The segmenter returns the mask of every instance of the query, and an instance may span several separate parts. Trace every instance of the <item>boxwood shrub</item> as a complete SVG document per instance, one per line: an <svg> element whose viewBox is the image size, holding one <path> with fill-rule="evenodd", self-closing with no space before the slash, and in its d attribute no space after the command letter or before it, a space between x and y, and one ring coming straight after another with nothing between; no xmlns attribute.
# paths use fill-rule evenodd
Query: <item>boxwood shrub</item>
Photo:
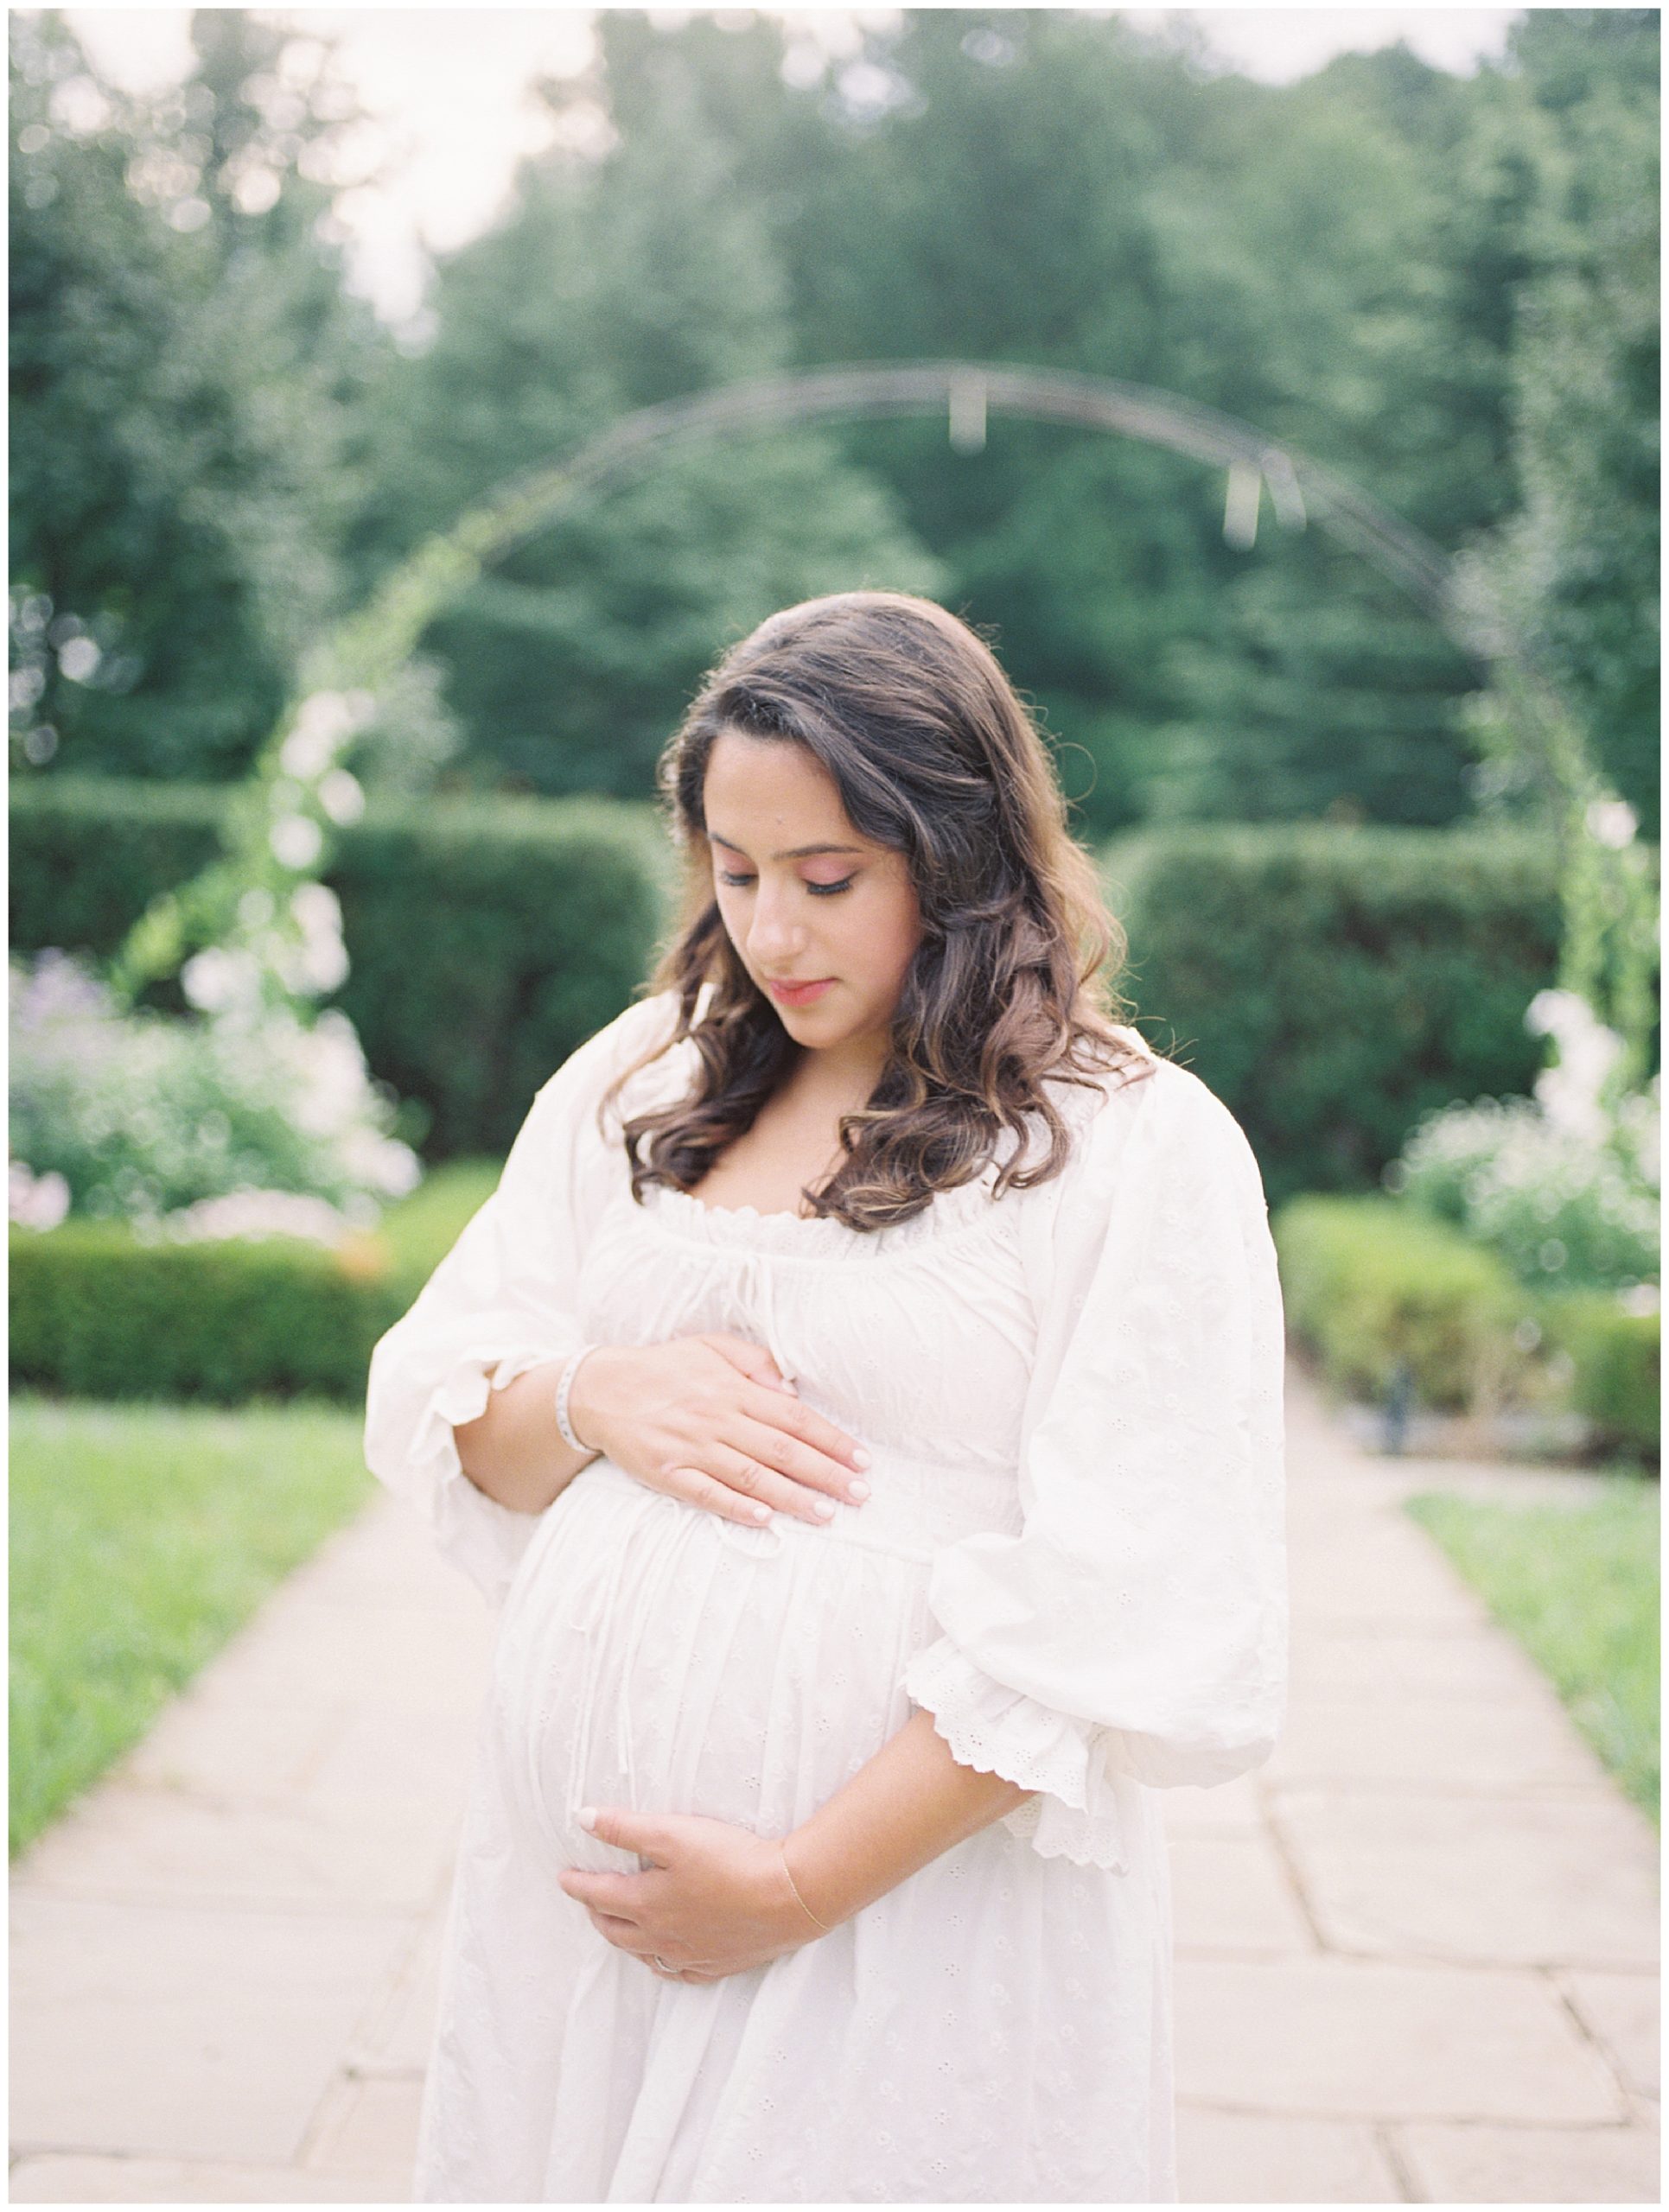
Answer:
<svg viewBox="0 0 1669 2212"><path fill-rule="evenodd" d="M1379 1402L1404 1360L1421 1401L1436 1409L1469 1412L1526 1391L1545 1403L1555 1390L1591 1424L1596 1447L1653 1462L1659 1457L1660 1315L1631 1312L1609 1291L1541 1292L1519 1285L1500 1258L1452 1225L1392 1197L1313 1194L1288 1201L1271 1214L1290 1333L1314 1357L1334 1387ZM1568 1381L1559 1386L1551 1354L1568 1362Z"/></svg>
<svg viewBox="0 0 1669 2212"><path fill-rule="evenodd" d="M1549 1338L1567 1353L1575 1369L1570 1391L1573 1405L1592 1423L1599 1445L1656 1463L1660 1452L1660 1313L1641 1313L1625 1310L1610 1293L1586 1290L1551 1294L1544 1300Z"/></svg>
<svg viewBox="0 0 1669 2212"><path fill-rule="evenodd" d="M48 1231L14 1230L10 1238L10 1353L12 1383L68 1395L99 1399L196 1400L231 1406L252 1396L309 1395L351 1402L362 1397L371 1348L411 1300L407 1287L374 1244L350 1245L340 1251L293 1238L143 1243L124 1223L77 1223Z"/></svg>
<svg viewBox="0 0 1669 2212"><path fill-rule="evenodd" d="M1529 1092L1543 1060L1543 1044L1523 1027L1531 997L1556 978L1560 922L1553 844L1522 830L1188 823L1154 828L1112 842L1103 854L1106 895L1130 934L1132 969L1127 988L1150 1039L1190 1065L1236 1113L1258 1154L1271 1203L1305 1190L1370 1190L1423 1114L1456 1101Z"/></svg>
<svg viewBox="0 0 1669 2212"><path fill-rule="evenodd" d="M1422 1402L1436 1409L1468 1411L1501 1399L1528 1376L1539 1330L1533 1294L1519 1287L1500 1260L1449 1226L1387 1197L1315 1195L1291 1199L1271 1214L1290 1332L1317 1359L1329 1382L1356 1395L1380 1399L1404 1361Z"/></svg>

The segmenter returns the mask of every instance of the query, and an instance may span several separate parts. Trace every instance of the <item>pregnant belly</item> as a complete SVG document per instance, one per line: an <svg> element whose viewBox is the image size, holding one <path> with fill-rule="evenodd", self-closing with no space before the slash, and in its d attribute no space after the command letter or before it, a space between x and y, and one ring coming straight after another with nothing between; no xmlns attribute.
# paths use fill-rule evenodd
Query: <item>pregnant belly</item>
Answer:
<svg viewBox="0 0 1669 2212"><path fill-rule="evenodd" d="M826 1800L908 1720L912 1707L899 1684L910 1656L935 1633L925 1599L929 1570L920 1560L841 1540L829 1529L792 1522L751 1530L648 1490L603 1459L583 1469L545 1516L506 1603L494 1657L492 1711L508 1772L531 1822L561 1865L636 1869L637 1859L588 1836L575 1817L586 1804L706 1815L770 1834L786 1834Z"/></svg>

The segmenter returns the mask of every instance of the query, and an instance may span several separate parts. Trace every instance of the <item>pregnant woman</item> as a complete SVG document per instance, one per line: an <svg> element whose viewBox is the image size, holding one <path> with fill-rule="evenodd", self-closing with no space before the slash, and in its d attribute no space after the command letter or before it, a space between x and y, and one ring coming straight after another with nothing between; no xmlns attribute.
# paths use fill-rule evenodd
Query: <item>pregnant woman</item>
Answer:
<svg viewBox="0 0 1669 2212"><path fill-rule="evenodd" d="M665 755L660 783L687 871L685 905L643 997L572 1054L538 1095L493 1195L373 1359L366 1446L374 1472L425 1509L440 1545L502 1606L449 1916L415 2196L465 2202L1174 2201L1170 1902L1159 1789L1228 1781L1267 1757L1281 1724L1286 1676L1280 1296L1258 1170L1237 1122L1201 1082L1118 1022L1102 969L1118 944L1037 733L984 643L929 601L862 590L774 614L719 662Z"/></svg>

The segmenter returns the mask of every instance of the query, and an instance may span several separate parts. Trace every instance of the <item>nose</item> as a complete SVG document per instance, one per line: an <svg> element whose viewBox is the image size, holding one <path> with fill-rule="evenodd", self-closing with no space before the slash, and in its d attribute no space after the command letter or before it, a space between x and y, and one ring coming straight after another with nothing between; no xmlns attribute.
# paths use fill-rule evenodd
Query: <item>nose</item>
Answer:
<svg viewBox="0 0 1669 2212"><path fill-rule="evenodd" d="M791 911L792 887L774 890L761 880L756 890L748 935L748 950L756 963L770 966L790 963L798 957L807 938L804 920Z"/></svg>

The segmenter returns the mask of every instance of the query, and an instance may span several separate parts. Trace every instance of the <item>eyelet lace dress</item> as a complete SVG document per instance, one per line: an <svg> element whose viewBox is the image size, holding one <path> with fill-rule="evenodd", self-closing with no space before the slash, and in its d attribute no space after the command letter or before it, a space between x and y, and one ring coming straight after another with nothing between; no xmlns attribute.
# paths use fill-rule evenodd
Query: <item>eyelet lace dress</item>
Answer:
<svg viewBox="0 0 1669 2212"><path fill-rule="evenodd" d="M994 1199L995 1167L890 1230L866 1235L825 1218L715 1207L664 1186L633 1200L617 1116L600 1133L596 1107L611 1077L673 1025L672 993L638 1002L578 1050L538 1094L492 1196L372 1360L366 1455L501 1611L449 1910L413 2196L452 2202L1174 2202L1170 1896L1158 1789L1228 1781L1266 1758L1283 1719L1287 1672L1280 1294L1258 1171L1239 1124L1199 1079L1168 1061L1058 1094L1074 1144L1061 1175ZM829 1934L761 1967L704 1985L665 1980L604 1939L556 1879L563 1867L638 1869L640 1861L577 1827L583 1804L702 1814L783 1836L833 1795L921 1707L961 1763L1004 1775L1033 1794ZM753 1529L653 1491L607 1458L591 1461L539 1516L503 1508L463 1475L451 1433L514 1376L586 1341L647 1344L712 1329L765 1344L806 1402L870 1448L871 1497L818 1526L782 1515ZM696 1065L687 1040L634 1077L621 1112L682 1094Z"/></svg>

